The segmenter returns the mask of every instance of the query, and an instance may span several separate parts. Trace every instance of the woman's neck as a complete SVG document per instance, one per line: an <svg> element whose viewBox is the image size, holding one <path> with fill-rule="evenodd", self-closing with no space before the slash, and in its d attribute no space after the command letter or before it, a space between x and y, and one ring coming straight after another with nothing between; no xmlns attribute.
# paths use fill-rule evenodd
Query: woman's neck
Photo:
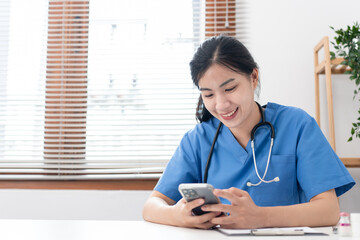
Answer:
<svg viewBox="0 0 360 240"><path fill-rule="evenodd" d="M235 138L241 146L242 146L245 150L251 136L251 132L253 128L256 124L258 124L261 119L261 114L257 105L256 102L254 102L250 116L248 118L241 127L235 128L231 128L230 130Z"/></svg>

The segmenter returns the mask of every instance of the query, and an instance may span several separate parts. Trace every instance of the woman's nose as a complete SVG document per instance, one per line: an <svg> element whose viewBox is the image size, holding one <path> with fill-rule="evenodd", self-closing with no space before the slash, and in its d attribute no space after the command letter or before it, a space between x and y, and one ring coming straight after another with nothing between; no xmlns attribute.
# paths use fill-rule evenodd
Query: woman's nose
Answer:
<svg viewBox="0 0 360 240"><path fill-rule="evenodd" d="M230 101L223 95L218 95L216 99L216 108L219 110L226 110L230 105Z"/></svg>

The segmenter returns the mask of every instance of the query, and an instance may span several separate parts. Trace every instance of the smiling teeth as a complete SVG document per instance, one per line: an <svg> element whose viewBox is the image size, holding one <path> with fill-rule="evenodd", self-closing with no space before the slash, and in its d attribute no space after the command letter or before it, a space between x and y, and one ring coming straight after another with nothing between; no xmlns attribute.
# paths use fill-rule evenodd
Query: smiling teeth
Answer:
<svg viewBox="0 0 360 240"><path fill-rule="evenodd" d="M222 115L225 117L230 117L231 116L236 112L237 108L236 109L229 113L230 114Z"/></svg>

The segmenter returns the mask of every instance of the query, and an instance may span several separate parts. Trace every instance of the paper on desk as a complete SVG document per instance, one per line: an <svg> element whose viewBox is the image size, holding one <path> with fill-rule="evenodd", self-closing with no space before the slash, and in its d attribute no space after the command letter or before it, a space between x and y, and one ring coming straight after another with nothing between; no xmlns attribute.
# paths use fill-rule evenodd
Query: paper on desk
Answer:
<svg viewBox="0 0 360 240"><path fill-rule="evenodd" d="M322 235L322 234L326 235L327 234L309 227L288 227L286 228L262 228L257 230L262 231L272 231L275 233L281 231L304 231L305 234L318 234ZM218 230L223 233L227 235L251 235L251 230L253 229L226 229L219 227Z"/></svg>

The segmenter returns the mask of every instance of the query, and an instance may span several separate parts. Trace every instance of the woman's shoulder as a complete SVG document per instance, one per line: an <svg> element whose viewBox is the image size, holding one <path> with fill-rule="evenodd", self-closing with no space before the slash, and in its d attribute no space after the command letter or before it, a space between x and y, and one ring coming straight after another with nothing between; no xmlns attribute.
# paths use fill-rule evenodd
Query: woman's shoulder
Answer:
<svg viewBox="0 0 360 240"><path fill-rule="evenodd" d="M205 139L211 139L215 136L216 130L220 122L217 118L211 117L208 121L196 124L193 128L188 131L187 132L184 136L186 138L191 142L197 141L201 141Z"/></svg>
<svg viewBox="0 0 360 240"><path fill-rule="evenodd" d="M209 121L203 122L196 124L194 128L188 131L188 134L205 134L208 132L210 132L216 130L217 127L220 122L219 120L213 117L208 120Z"/></svg>
<svg viewBox="0 0 360 240"><path fill-rule="evenodd" d="M216 119L211 118L213 119L210 119L206 122L199 123L195 125L192 129L188 130L183 136L180 142L180 147L188 149L192 149L193 153L200 152L202 151L203 147L208 145L211 144L213 138L214 138L216 131L216 127L218 126L215 127L216 122L220 122Z"/></svg>
<svg viewBox="0 0 360 240"><path fill-rule="evenodd" d="M280 104L269 102L267 105L267 110L268 108L272 118L273 119L280 118L284 118L288 119L292 121L296 120L299 121L309 121L313 119L306 111L298 107L282 105Z"/></svg>

